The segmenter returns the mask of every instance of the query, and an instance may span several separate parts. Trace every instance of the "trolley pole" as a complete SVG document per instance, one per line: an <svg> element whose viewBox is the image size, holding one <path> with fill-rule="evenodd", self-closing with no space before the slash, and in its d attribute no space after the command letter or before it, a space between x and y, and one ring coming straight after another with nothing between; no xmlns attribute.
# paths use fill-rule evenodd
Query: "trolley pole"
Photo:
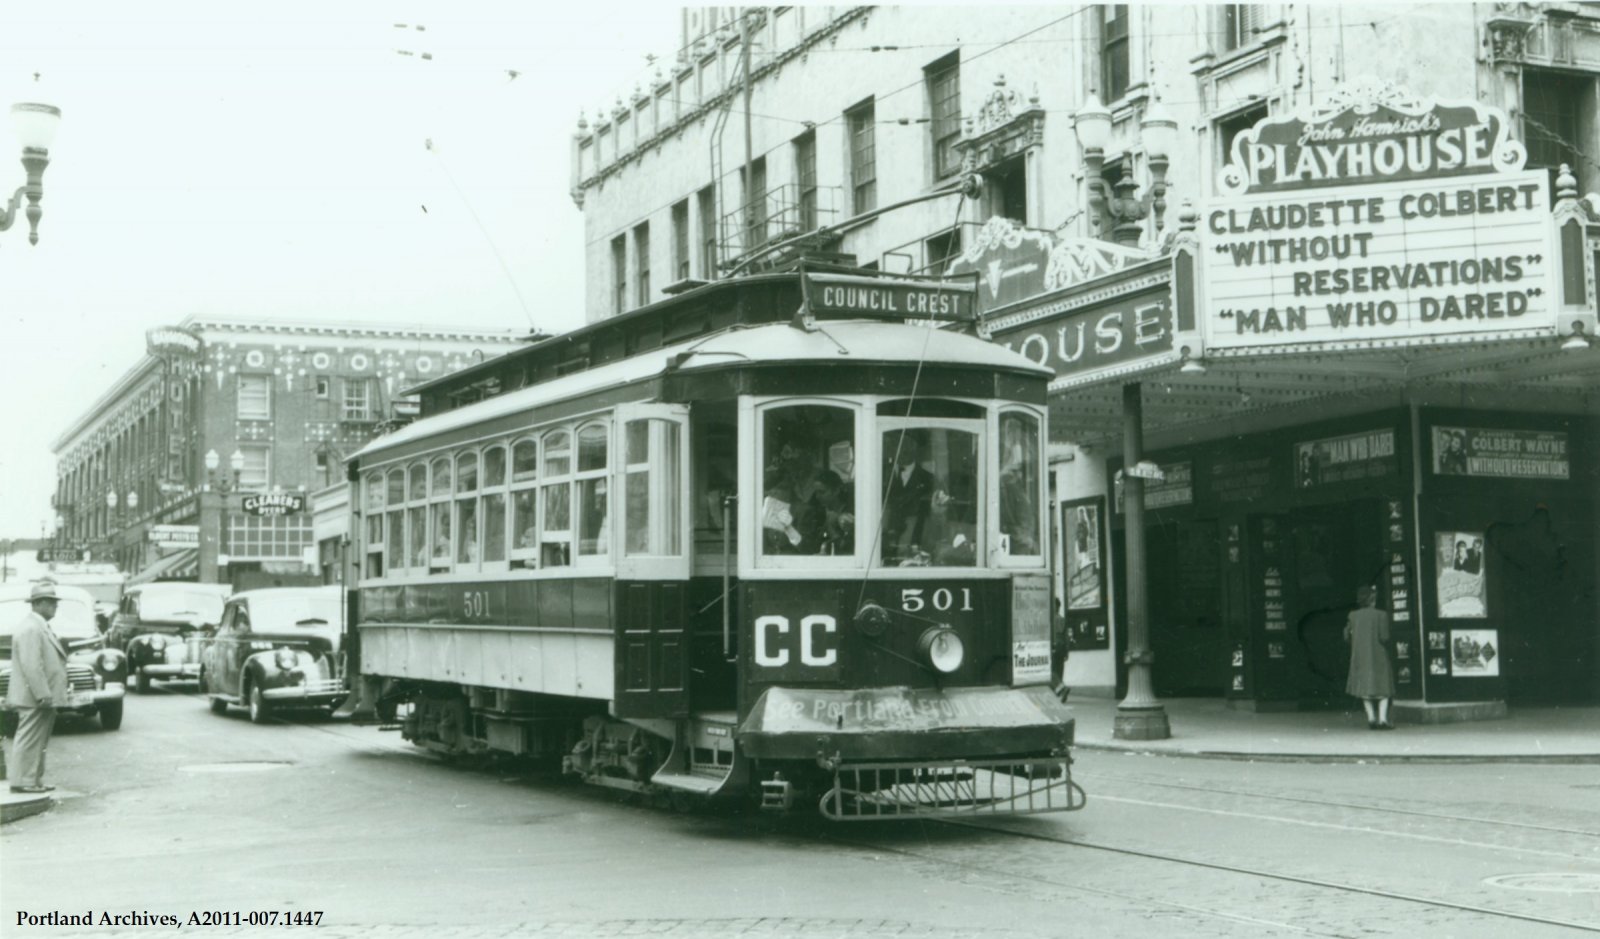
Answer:
<svg viewBox="0 0 1600 939"><path fill-rule="evenodd" d="M1128 639L1124 661L1127 666L1127 696L1119 704L1114 723L1114 737L1118 739L1168 739L1171 734L1167 714L1154 693L1151 672L1153 655L1150 647L1145 532L1144 479L1136 474L1143 457L1142 420L1142 385L1134 382L1123 385L1123 502L1125 525L1126 596Z"/></svg>

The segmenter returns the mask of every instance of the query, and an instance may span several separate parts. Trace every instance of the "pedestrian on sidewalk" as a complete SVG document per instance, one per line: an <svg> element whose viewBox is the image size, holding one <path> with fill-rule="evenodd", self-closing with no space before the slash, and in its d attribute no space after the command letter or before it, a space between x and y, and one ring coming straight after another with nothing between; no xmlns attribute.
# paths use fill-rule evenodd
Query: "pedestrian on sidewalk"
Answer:
<svg viewBox="0 0 1600 939"><path fill-rule="evenodd" d="M1372 586L1362 586L1357 593L1359 608L1349 614L1344 630L1344 638L1351 648L1347 693L1362 700L1370 730L1393 730L1388 714L1394 690L1393 672L1387 649L1390 638L1390 622L1387 614L1376 608L1377 591Z"/></svg>
<svg viewBox="0 0 1600 939"><path fill-rule="evenodd" d="M7 765L11 793L42 794L55 788L43 784L47 745L55 722L57 705L65 705L68 697L67 652L47 622L57 613L58 601L53 583L46 581L34 585L29 598L31 609L14 631L12 642L12 670L6 697L6 705L17 713L17 724Z"/></svg>

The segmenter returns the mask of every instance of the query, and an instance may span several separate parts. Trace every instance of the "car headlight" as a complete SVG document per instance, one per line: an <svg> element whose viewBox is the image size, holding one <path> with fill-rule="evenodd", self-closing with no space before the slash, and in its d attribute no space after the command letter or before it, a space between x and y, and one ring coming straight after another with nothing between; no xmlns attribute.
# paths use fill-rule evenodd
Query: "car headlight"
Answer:
<svg viewBox="0 0 1600 939"><path fill-rule="evenodd" d="M282 671L289 671L295 668L298 663L298 657L294 651L286 648L277 650L274 657L274 661L278 669Z"/></svg>
<svg viewBox="0 0 1600 939"><path fill-rule="evenodd" d="M149 646L156 651L160 651L164 649L166 645L166 637L162 635L155 635L149 638Z"/></svg>
<svg viewBox="0 0 1600 939"><path fill-rule="evenodd" d="M946 674L954 673L961 665L964 657L964 644L958 635L947 626L935 626L924 631L918 641L918 649L921 654L936 671Z"/></svg>
<svg viewBox="0 0 1600 939"><path fill-rule="evenodd" d="M96 668L103 672L116 672L122 667L122 658L121 654L111 650L104 650L99 653L95 660Z"/></svg>

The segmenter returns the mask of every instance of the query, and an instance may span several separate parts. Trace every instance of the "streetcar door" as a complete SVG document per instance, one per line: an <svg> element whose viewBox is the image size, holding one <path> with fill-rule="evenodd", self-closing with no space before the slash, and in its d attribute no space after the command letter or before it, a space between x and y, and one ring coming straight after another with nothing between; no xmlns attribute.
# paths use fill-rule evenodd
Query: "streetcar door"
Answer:
<svg viewBox="0 0 1600 939"><path fill-rule="evenodd" d="M634 404L619 407L616 415L617 459L615 514L622 526L621 550L617 562L615 641L616 713L618 717L674 717L688 713L688 608L686 599L690 569L689 462L688 409L680 405Z"/></svg>

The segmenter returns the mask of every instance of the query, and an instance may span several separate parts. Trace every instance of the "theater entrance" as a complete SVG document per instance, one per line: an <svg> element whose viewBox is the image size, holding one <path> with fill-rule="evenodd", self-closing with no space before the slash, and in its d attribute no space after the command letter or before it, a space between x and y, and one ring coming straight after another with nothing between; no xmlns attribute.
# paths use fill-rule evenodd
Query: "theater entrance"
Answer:
<svg viewBox="0 0 1600 939"><path fill-rule="evenodd" d="M1342 633L1349 612L1356 608L1357 589L1369 584L1385 595L1386 543L1382 503L1375 499L1295 508L1287 512L1287 561L1284 581L1287 621L1286 653L1293 665L1287 673L1288 685L1284 690L1303 705L1342 705L1347 702L1344 689L1348 671L1349 652Z"/></svg>

